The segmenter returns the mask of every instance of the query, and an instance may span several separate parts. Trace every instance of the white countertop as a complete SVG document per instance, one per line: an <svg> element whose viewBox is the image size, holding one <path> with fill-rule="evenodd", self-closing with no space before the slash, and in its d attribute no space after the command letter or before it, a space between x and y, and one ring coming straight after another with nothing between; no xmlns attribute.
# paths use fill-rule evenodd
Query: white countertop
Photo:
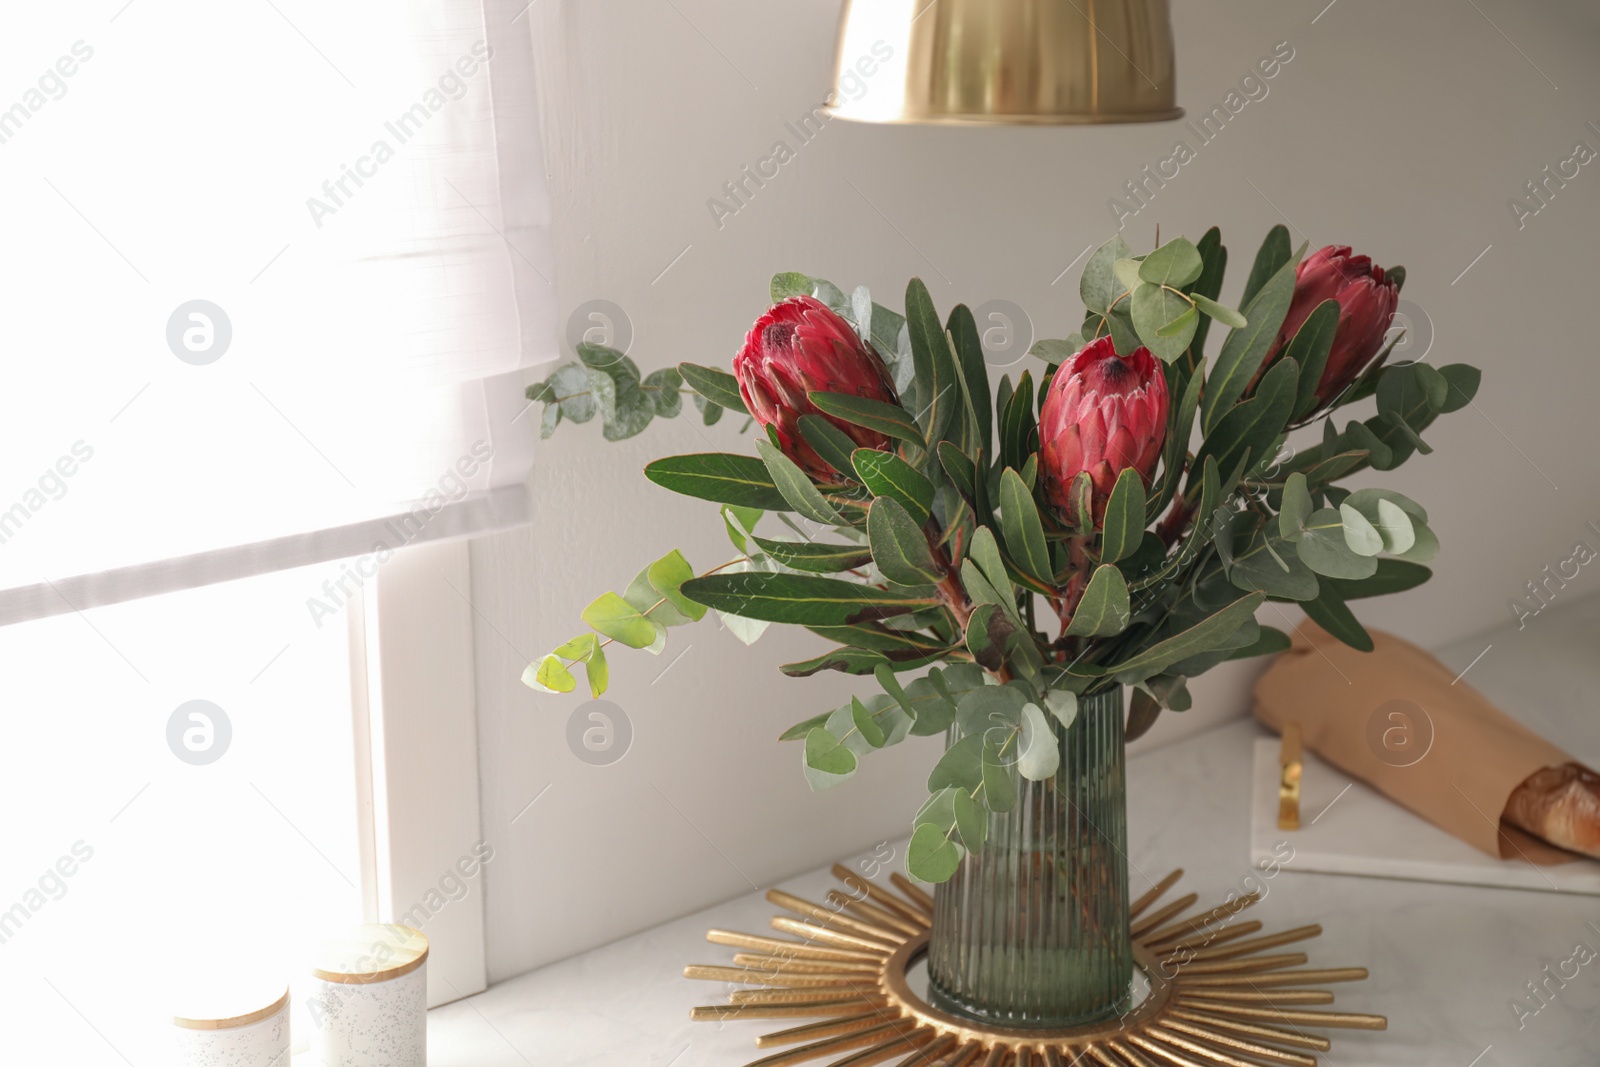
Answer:
<svg viewBox="0 0 1600 1067"><path fill-rule="evenodd" d="M1520 890L1478 888L1295 872L1293 861L1265 884L1266 898L1250 911L1270 931L1320 921L1325 934L1306 946L1313 967L1367 966L1370 980L1335 985L1336 1010L1387 1014L1387 1032L1332 1031L1333 1049L1321 1062L1368 1067L1591 1067L1600 1061L1600 957L1567 964L1580 944L1600 953L1600 899ZM726 1000L723 984L681 978L685 963L726 963L732 951L704 941L709 926L764 933L775 908L753 893L513 980L430 1013L430 1061L433 1067L514 1067L598 1063L646 1067L740 1067L760 1057L753 1038L773 1026L762 1022L690 1023L689 1008ZM1177 865L1187 870L1179 888L1200 893L1202 907L1256 884L1249 856L1252 743L1266 732L1252 721L1241 721L1129 761L1131 891L1136 895ZM1543 967L1577 973L1563 984L1549 978L1549 1003L1519 1022L1509 1003L1518 996L1533 1005L1526 983L1545 978ZM818 900L834 882L825 870L783 882L782 888ZM640 872L638 892L648 892L648 872Z"/></svg>

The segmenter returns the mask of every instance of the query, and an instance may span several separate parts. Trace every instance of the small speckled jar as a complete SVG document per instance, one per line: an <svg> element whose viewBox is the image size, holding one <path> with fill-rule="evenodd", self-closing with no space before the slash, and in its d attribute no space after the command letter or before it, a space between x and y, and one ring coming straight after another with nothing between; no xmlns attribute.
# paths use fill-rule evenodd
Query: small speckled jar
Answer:
<svg viewBox="0 0 1600 1067"><path fill-rule="evenodd" d="M256 1010L228 1017L217 1017L217 1012L191 1011L172 1017L175 1028L175 1063L180 1067L290 1067L290 1034L289 995L286 989L278 999Z"/></svg>
<svg viewBox="0 0 1600 1067"><path fill-rule="evenodd" d="M308 1012L312 1025L310 1048L320 1067L426 1067L427 963L428 941L420 931L401 925L364 925L326 943L313 970Z"/></svg>

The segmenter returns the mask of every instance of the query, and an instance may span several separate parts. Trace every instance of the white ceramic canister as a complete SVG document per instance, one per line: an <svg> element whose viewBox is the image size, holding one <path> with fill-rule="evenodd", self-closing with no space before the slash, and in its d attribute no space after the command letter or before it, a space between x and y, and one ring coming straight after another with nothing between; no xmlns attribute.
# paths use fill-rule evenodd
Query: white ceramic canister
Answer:
<svg viewBox="0 0 1600 1067"><path fill-rule="evenodd" d="M311 1050L321 1067L426 1067L427 939L420 931L401 925L374 924L356 927L324 944L313 969L307 1010L311 1025Z"/></svg>
<svg viewBox="0 0 1600 1067"><path fill-rule="evenodd" d="M175 1063L181 1067L290 1067L290 1000L288 990L280 986L275 998L270 994L243 1001L231 994L225 1000L208 996L209 1004L189 1004L171 1018L175 1028Z"/></svg>

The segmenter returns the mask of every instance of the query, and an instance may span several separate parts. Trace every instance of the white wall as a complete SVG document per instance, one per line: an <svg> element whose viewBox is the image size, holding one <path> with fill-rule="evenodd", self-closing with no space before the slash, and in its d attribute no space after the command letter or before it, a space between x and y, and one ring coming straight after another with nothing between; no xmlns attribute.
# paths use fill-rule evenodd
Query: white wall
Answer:
<svg viewBox="0 0 1600 1067"><path fill-rule="evenodd" d="M1410 271L1405 295L1432 316L1435 362L1472 361L1486 370L1480 402L1429 433L1438 449L1387 480L1427 503L1446 544L1435 582L1413 596L1358 606L1364 619L1433 646L1511 618L1506 602L1545 564L1567 556L1583 522L1600 519L1600 474L1587 445L1600 372L1591 331L1600 164L1588 166L1520 233L1506 200L1581 139L1600 149L1596 25L1583 3L1531 5L1505 0L1336 0L1178 0L1180 102L1205 113L1278 41L1290 41L1295 58L1127 227L1134 244L1219 223L1235 257L1229 294L1235 296L1262 233L1281 220L1317 245L1342 241ZM1004 296L1029 310L1041 336L1064 336L1080 317L1070 260L1112 232L1106 201L1145 165L1169 156L1182 126L972 131L830 125L720 230L706 204L746 164L755 164L822 93L830 58L835 0L755 5L716 0L544 0L528 13L539 39L562 307L604 297L626 308L636 334L631 353L647 371L679 360L726 361L764 304L769 274L798 268L898 303L908 276L923 275L941 308ZM780 728L841 701L848 679L784 680L773 667L810 649L805 635L774 635L749 651L710 624L675 633L666 656L616 655L612 695L637 731L623 762L591 768L568 752L565 721L578 700L537 695L517 683L525 661L578 631L581 607L674 545L702 566L728 557L713 511L652 487L638 469L666 452L750 447L725 426L706 432L680 421L618 446L602 442L597 427L566 427L544 446L533 476L541 513L533 527L473 544L485 832L507 842L489 873L490 978L503 978L771 880L904 833L938 741L903 745L831 795L808 795L795 749L773 743ZM1159 724L1153 744L1242 712L1251 669L1239 667L1196 684L1197 709ZM651 681L684 646L689 650L657 684Z"/></svg>

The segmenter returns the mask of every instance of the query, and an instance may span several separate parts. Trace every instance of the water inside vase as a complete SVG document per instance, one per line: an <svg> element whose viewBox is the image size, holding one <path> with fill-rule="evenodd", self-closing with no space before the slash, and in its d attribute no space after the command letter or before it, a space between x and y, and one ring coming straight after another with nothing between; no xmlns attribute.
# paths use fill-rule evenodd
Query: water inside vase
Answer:
<svg viewBox="0 0 1600 1067"><path fill-rule="evenodd" d="M930 1003L943 1010L994 1025L1045 1028L1071 1026L1111 1018L1126 1010L1134 971L1128 913L1125 784L1121 690L1083 698L1071 727L1059 731L1060 767L1053 778L1034 783L1017 776L1014 803L1009 812L991 814L986 843L966 857L953 879L937 887L928 961ZM948 743L960 740L958 726Z"/></svg>

